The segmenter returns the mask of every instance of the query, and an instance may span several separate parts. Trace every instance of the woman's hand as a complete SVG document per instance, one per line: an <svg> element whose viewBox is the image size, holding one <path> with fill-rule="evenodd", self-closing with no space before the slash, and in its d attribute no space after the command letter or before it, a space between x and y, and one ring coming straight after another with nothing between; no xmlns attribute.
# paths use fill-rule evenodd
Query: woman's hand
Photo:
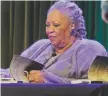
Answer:
<svg viewBox="0 0 108 96"><path fill-rule="evenodd" d="M28 79L31 83L44 83L44 79L41 71L33 70L29 72Z"/></svg>

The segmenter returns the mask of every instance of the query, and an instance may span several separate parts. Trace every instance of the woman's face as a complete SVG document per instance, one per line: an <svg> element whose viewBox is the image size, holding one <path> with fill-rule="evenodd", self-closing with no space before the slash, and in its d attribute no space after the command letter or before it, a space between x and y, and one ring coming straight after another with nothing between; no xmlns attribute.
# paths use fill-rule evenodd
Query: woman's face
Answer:
<svg viewBox="0 0 108 96"><path fill-rule="evenodd" d="M68 17L60 12L60 11L56 9L52 11L48 14L46 22L46 33L51 42L54 46L60 46L58 47L62 46L61 47L67 44L67 42L68 44L71 37L70 34L72 28L71 27L71 23L69 21Z"/></svg>

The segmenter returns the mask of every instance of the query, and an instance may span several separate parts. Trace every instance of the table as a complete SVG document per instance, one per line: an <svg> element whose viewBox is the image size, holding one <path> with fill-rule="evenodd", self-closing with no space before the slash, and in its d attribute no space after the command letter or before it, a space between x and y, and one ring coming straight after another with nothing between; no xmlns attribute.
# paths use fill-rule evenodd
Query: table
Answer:
<svg viewBox="0 0 108 96"><path fill-rule="evenodd" d="M108 96L108 84L40 84L24 83L9 83L7 84L1 84L1 96Z"/></svg>

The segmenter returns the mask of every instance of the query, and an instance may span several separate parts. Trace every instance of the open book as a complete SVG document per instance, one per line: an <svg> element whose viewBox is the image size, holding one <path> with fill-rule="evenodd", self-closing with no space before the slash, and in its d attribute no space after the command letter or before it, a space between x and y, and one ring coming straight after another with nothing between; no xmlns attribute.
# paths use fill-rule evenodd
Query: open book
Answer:
<svg viewBox="0 0 108 96"><path fill-rule="evenodd" d="M99 81L108 82L108 57L101 56L97 56L93 62L90 68L89 67L88 75L88 79L92 81Z"/></svg>
<svg viewBox="0 0 108 96"><path fill-rule="evenodd" d="M42 70L43 69L43 65L37 62L27 58L23 57L19 55L14 55L11 62L10 67L10 73L14 80L15 79L17 81L26 81L25 74L24 72L28 72L32 70Z"/></svg>

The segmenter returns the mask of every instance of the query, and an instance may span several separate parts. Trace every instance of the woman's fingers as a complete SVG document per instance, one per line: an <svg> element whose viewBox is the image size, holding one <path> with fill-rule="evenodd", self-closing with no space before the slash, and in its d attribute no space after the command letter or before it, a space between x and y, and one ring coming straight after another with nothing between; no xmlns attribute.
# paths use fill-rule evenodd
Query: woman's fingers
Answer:
<svg viewBox="0 0 108 96"><path fill-rule="evenodd" d="M33 75L28 75L28 80L30 81L34 81Z"/></svg>
<svg viewBox="0 0 108 96"><path fill-rule="evenodd" d="M36 70L32 70L28 73L31 74L36 74L37 72L37 74L41 72Z"/></svg>
<svg viewBox="0 0 108 96"><path fill-rule="evenodd" d="M28 80L31 82L39 83L43 83L43 77L40 71L36 71L32 70L34 71L30 71L30 73L28 77Z"/></svg>

